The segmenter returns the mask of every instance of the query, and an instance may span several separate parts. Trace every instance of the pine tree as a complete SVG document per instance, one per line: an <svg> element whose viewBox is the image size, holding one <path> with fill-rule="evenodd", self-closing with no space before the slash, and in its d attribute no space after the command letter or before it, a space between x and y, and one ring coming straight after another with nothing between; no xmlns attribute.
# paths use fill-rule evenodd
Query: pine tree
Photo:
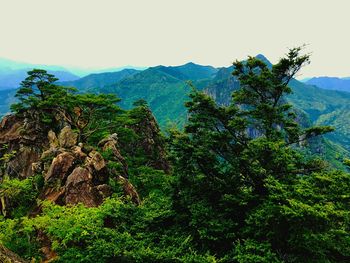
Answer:
<svg viewBox="0 0 350 263"><path fill-rule="evenodd" d="M309 55L300 55L301 48L290 49L286 57L270 68L262 61L256 58L250 57L244 62L235 62L233 75L240 81L240 89L234 92L230 106L219 106L206 94L193 90L187 105L190 115L184 132L172 131L170 147L177 178L177 193L175 197L179 220L186 222L191 227L192 233L199 248L224 255L230 252L232 256L244 250L244 246L238 249L239 242L255 235L251 234L258 230L253 226L247 226L247 221L261 207L265 207L261 212L268 212L271 207L278 208L278 204L268 205L274 197L271 188L271 181L290 187L299 183L300 179L322 171L326 164L316 159L308 160L297 149L300 142L308 138L326 133L333 130L331 127L314 127L303 130L296 121L295 113L284 97L292 91L287 85L302 67L309 62ZM267 242L262 248L268 254L279 245ZM283 227L288 228L282 221L282 228L275 232L272 240L283 233ZM252 242L264 244L262 238ZM267 228L274 228L270 224Z"/></svg>

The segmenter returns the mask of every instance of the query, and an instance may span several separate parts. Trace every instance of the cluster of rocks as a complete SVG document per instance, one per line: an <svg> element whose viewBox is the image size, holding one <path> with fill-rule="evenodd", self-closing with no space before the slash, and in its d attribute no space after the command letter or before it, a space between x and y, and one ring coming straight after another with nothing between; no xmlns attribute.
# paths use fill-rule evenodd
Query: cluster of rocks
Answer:
<svg viewBox="0 0 350 263"><path fill-rule="evenodd" d="M69 126L65 126L58 134L51 130L44 137L39 126L32 130L28 126L24 129L26 124L25 119L21 119L13 115L4 118L0 125L0 157L9 156L8 160L3 160L3 166L0 173L0 180L5 175L22 179L27 178L35 174L42 174L44 178L45 183L39 198L43 200L49 200L61 205L72 205L81 203L89 207L97 206L101 204L105 198L112 194L112 190L108 183L111 178L120 182L124 190L125 195L129 195L135 203L139 204L140 200L136 190L128 180L128 165L118 149L118 139L116 133L103 140L98 145L102 151L111 151L113 162L118 162L122 168L122 173L108 168L108 163L99 152L78 142L77 135Z"/></svg>
<svg viewBox="0 0 350 263"><path fill-rule="evenodd" d="M32 164L32 170L36 173L44 173L45 187L41 195L41 199L46 199L62 205L81 203L89 207L100 205L104 199L112 194L112 190L108 184L112 171L108 169L107 162L97 150L87 148L81 143L77 143L77 134L72 131L70 127L66 126L60 131L58 138L52 130L48 132L49 149L43 152L39 161ZM103 151L110 150L114 153L115 160L119 161L124 168L125 174L122 175L118 174L113 175L115 179L121 181L124 188L130 188L134 189L127 179L127 168L126 163L117 148L117 136L114 134L99 143ZM126 195L131 195L132 199L139 204L139 198L135 189L134 192L126 191Z"/></svg>

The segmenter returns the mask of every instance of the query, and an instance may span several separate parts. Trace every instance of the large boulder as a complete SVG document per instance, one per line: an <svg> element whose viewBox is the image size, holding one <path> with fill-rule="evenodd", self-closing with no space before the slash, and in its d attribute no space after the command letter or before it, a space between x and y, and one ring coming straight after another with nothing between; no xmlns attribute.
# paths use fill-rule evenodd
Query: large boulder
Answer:
<svg viewBox="0 0 350 263"><path fill-rule="evenodd" d="M95 151L93 151L89 153L89 157L87 159L87 164L92 167L97 171L100 171L106 168L106 163L102 156L99 152Z"/></svg>
<svg viewBox="0 0 350 263"><path fill-rule="evenodd" d="M77 139L78 135L72 131L72 130L69 126L65 126L61 131L58 138L59 143L60 147L65 148L70 148L76 145L77 143Z"/></svg>
<svg viewBox="0 0 350 263"><path fill-rule="evenodd" d="M71 148L73 149L71 149L73 154L75 157L76 158L83 161L84 160L86 159L87 155L87 154L83 152L82 147L81 148L82 144L81 146L75 146Z"/></svg>
<svg viewBox="0 0 350 263"><path fill-rule="evenodd" d="M83 204L88 207L94 207L100 205L103 201L103 196L101 196L97 188L93 186L92 179L93 177L87 168L78 167L67 177L65 196L65 203L73 205L80 203L84 203Z"/></svg>
<svg viewBox="0 0 350 263"><path fill-rule="evenodd" d="M55 132L51 130L48 133L48 137L47 135L48 139L50 148L55 148L59 147L59 142Z"/></svg>
<svg viewBox="0 0 350 263"><path fill-rule="evenodd" d="M59 179L63 181L67 178L68 174L68 172L72 167L74 163L75 158L74 157L71 153L67 152L63 152L56 157L54 158L48 171L45 177L45 182L49 181L53 179Z"/></svg>

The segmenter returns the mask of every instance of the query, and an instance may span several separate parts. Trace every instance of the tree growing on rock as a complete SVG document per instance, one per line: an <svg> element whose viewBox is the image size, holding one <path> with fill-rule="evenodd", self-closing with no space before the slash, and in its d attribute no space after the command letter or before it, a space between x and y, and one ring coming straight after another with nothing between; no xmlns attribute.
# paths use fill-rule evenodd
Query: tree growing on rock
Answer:
<svg viewBox="0 0 350 263"><path fill-rule="evenodd" d="M11 110L18 114L26 112L34 112L40 116L40 120L45 124L51 125L55 122L63 122L70 125L74 129L78 131L79 141L85 142L88 138L93 137L100 139L108 134L109 130L115 126L116 115L122 110L115 104L121 100L112 94L76 94L76 89L73 88L60 86L54 83L59 80L45 70L37 69L28 72L28 76L21 84L19 89L16 94L19 101L11 106Z"/></svg>
<svg viewBox="0 0 350 263"><path fill-rule="evenodd" d="M45 123L52 123L53 119L53 114L56 108L65 105L66 100L71 92L72 93L75 89L71 88L68 88L56 85L55 83L58 79L54 75L47 73L47 71L40 69L35 69L28 72L28 76L25 80L21 82L20 87L17 92L15 96L20 102L11 105L11 110L17 113L22 113L30 110L41 114L41 121Z"/></svg>

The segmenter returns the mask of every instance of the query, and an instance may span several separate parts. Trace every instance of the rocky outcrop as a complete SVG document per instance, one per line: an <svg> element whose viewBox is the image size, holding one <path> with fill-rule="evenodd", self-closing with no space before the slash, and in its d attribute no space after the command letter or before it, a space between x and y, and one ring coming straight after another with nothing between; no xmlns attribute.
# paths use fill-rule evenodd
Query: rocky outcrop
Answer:
<svg viewBox="0 0 350 263"><path fill-rule="evenodd" d="M47 182L53 179L58 179L62 181L66 180L67 175L68 177L68 172L72 167L75 159L73 155L71 153L67 152L63 152L56 157L54 158L48 171L45 176L45 181Z"/></svg>
<svg viewBox="0 0 350 263"><path fill-rule="evenodd" d="M66 204L75 204L82 203L89 207L97 206L102 203L104 197L100 195L97 189L94 185L92 181L93 177L87 168L77 167L73 171L68 177L65 186L65 195L64 199Z"/></svg>
<svg viewBox="0 0 350 263"><path fill-rule="evenodd" d="M41 149L44 143L40 138L39 126L30 122L28 122L26 118L20 117L14 115L10 115L3 118L0 125L0 157L3 163L2 169L0 169L0 179L5 173L12 177L22 178L26 178L33 175L32 166L31 164L39 160L41 153Z"/></svg>
<svg viewBox="0 0 350 263"><path fill-rule="evenodd" d="M48 200L58 205L70 205L82 204L88 207L95 207L101 205L105 199L112 195L113 190L109 184L111 180L115 180L117 185L121 186L126 197L138 206L141 202L137 190L129 180L129 166L123 155L126 151L119 145L117 134L113 134L102 140L94 147L79 142L77 134L68 126L45 127L37 121L38 117L34 111L30 117L28 112L21 117L12 115L4 118L0 124L0 185L4 175L14 178L25 179L34 175L43 175L32 180L39 193L32 199ZM127 148L137 147L143 149L148 155L149 165L159 169L168 170L168 166L163 148L158 143L159 128L155 122L153 127L143 129L141 126L134 126L135 132L144 132L136 145L127 145ZM48 236L38 228L36 241L40 244L40 251L43 256L44 262L50 262L58 257L52 248L52 244ZM11 210L16 207L7 196L2 196L0 202L0 216L11 217ZM25 262L12 252L0 245L0 262ZM29 207L29 216L35 216L43 212L39 201Z"/></svg>
<svg viewBox="0 0 350 263"><path fill-rule="evenodd" d="M81 203L89 207L98 206L103 202L103 199L111 194L110 188L106 183L108 180L108 173L105 161L99 152L93 150L85 153L82 144L77 145L77 137L70 127L66 126L61 131L58 138L53 131L49 132L48 137L50 148L42 153L41 159L38 163L34 164L44 174L45 186L40 199L49 200L62 205L73 205ZM104 188L104 191L99 190Z"/></svg>
<svg viewBox="0 0 350 263"><path fill-rule="evenodd" d="M12 115L4 118L0 125L0 156L4 168L0 171L0 177L5 174L11 177L22 178L26 178L35 174L42 174L44 179L44 186L40 194L39 198L43 200L49 200L60 205L73 205L81 203L89 207L97 206L101 204L105 198L112 194L112 190L108 183L110 176L120 182L124 190L125 195L130 197L133 202L139 205L140 199L136 190L128 179L128 166L126 161L119 150L118 137L114 134L101 141L98 145L102 151L110 151L112 155L111 161L119 163L122 168L120 172L108 167L108 161L105 160L98 150L91 147L86 147L77 141L78 135L68 126L63 127L57 136L53 130L48 131L43 135L43 130L39 125L34 123L28 118L21 118Z"/></svg>
<svg viewBox="0 0 350 263"><path fill-rule="evenodd" d="M116 170L112 171L113 174L117 174L116 180L118 180L122 186L123 187L124 195L130 197L131 200L136 204L140 204L140 198L134 186L129 182L128 177L128 166L125 159L123 157L118 149L118 138L117 134L113 134L108 137L100 141L98 145L104 150L102 151L111 151L113 155L113 160L119 163L122 167L122 174L118 174Z"/></svg>
<svg viewBox="0 0 350 263"><path fill-rule="evenodd" d="M125 146L126 150L132 154L135 149L141 149L143 153L147 160L145 164L159 170L162 170L168 173L170 170L170 166L167 160L166 153L164 147L164 139L160 133L160 129L156 120L151 111L148 107L142 107L138 110L142 110L142 114L137 114L136 121L129 126L137 135L139 139L132 145Z"/></svg>
<svg viewBox="0 0 350 263"><path fill-rule="evenodd" d="M118 148L118 137L115 133L100 141L98 145L99 146L104 150L102 151L111 151L113 154L114 160L120 163L123 168L123 172L122 176L125 178L128 178L128 167L127 163L125 159L121 154Z"/></svg>
<svg viewBox="0 0 350 263"><path fill-rule="evenodd" d="M77 141L73 131L68 127L65 126L58 137L58 145L55 139L56 137L52 131L49 132L50 144L50 149L44 151L39 162L32 164L34 168L44 173L45 183L45 187L42 193L41 198L63 205L73 205L81 203L88 207L92 207L100 205L104 199L112 194L111 187L107 184L111 174L114 174L114 178L120 182L124 190L125 195L130 196L131 200L137 204L141 202L136 190L128 180L128 167L125 160L120 153L118 149L117 138L116 133L103 140L98 144L104 152L106 150L111 150L114 156L113 160L119 162L123 168L122 174L118 174L118 171L107 169L107 162L98 151L91 149L86 149L82 143L75 145ZM56 144L58 148L55 148Z"/></svg>
<svg viewBox="0 0 350 263"><path fill-rule="evenodd" d="M22 259L17 255L0 244L0 263L23 263L28 262L23 259Z"/></svg>

